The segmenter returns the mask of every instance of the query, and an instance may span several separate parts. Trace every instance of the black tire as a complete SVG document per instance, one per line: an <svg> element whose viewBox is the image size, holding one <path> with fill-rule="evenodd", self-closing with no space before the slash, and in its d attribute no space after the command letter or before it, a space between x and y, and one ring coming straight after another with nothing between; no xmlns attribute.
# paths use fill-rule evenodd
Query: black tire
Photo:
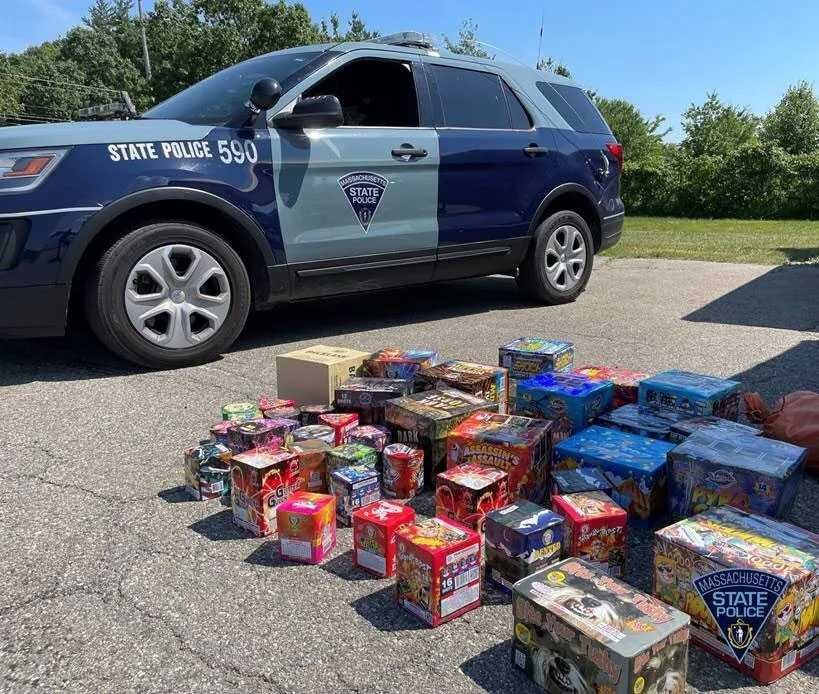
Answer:
<svg viewBox="0 0 819 694"><path fill-rule="evenodd" d="M224 240L205 228L187 222L165 221L134 229L118 240L100 257L85 286L85 311L90 326L95 335L108 349L124 359L154 369L170 369L188 366L210 361L228 349L240 334L245 324L251 305L251 289L247 271L240 257ZM201 344L187 348L171 349L154 344L140 334L130 321L126 312L125 289L132 268L150 251L169 244L185 244L210 254L221 265L230 286L230 309L218 330Z"/></svg>
<svg viewBox="0 0 819 694"><path fill-rule="evenodd" d="M588 225L582 216L572 211L559 211L546 218L537 228L529 251L519 269L517 280L519 287L530 297L540 302L551 305L573 302L585 290L593 268L594 252L593 239ZM550 282L546 273L546 244L553 232L561 226L570 226L579 230L585 244L585 264L577 284L569 289L561 289Z"/></svg>

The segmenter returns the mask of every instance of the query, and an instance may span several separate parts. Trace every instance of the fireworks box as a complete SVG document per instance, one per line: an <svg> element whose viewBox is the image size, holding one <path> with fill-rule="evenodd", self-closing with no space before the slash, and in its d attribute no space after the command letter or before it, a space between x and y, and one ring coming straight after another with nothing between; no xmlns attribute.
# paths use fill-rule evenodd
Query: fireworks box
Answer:
<svg viewBox="0 0 819 694"><path fill-rule="evenodd" d="M669 452L669 497L672 515L676 519L692 515L714 506L725 505L781 518L790 510L802 479L807 450L791 444L761 437L738 435L727 436L701 429Z"/></svg>
<svg viewBox="0 0 819 694"><path fill-rule="evenodd" d="M299 419L302 426L312 426L317 425L320 423L319 419L321 415L332 413L335 409L329 405L322 405L310 404L300 406L299 409L300 414Z"/></svg>
<svg viewBox="0 0 819 694"><path fill-rule="evenodd" d="M360 373L364 360L369 357L369 353L346 348L321 345L315 345L307 348L276 356L277 388L280 399L292 399L296 404L330 404L334 397L335 389L351 377Z"/></svg>
<svg viewBox="0 0 819 694"><path fill-rule="evenodd" d="M667 454L675 448L673 444L624 432L619 430L594 425L555 445L553 465L556 470L578 467L592 467L601 470L613 486L611 497L628 512L630 520L639 524L648 524L664 517L667 509Z"/></svg>
<svg viewBox="0 0 819 694"><path fill-rule="evenodd" d="M338 409L357 413L360 422L366 424L381 424L384 420L384 409L386 401L406 395L413 391L413 381L406 379L394 379L359 377L355 377L348 380L335 390L335 404Z"/></svg>
<svg viewBox="0 0 819 694"><path fill-rule="evenodd" d="M209 430L211 440L224 446L230 449L230 443L229 430L236 422L229 420L222 420L211 426Z"/></svg>
<svg viewBox="0 0 819 694"><path fill-rule="evenodd" d="M563 517L528 501L520 500L515 503L487 514L485 525L485 545L486 575L489 581L506 592L510 592L514 582L560 559L563 534Z"/></svg>
<svg viewBox="0 0 819 694"><path fill-rule="evenodd" d="M509 475L509 488L510 500L521 498L539 502L545 498L552 450L551 421L479 411L472 414L453 429L447 437L447 466L451 467L465 463L485 465L503 470Z"/></svg>
<svg viewBox="0 0 819 694"><path fill-rule="evenodd" d="M258 410L262 412L272 409L286 408L295 406L295 401L291 399L285 399L275 398L265 394L259 396L258 405Z"/></svg>
<svg viewBox="0 0 819 694"><path fill-rule="evenodd" d="M437 364L440 360L438 353L433 350L424 348L407 350L397 347L386 347L371 355L364 363L364 371L372 377L394 379L414 379L419 369Z"/></svg>
<svg viewBox="0 0 819 694"><path fill-rule="evenodd" d="M705 430L719 437L725 437L739 435L760 436L763 432L758 428L739 423L714 416L704 416L683 419L672 425L669 433L668 440L675 443L680 443L696 432Z"/></svg>
<svg viewBox="0 0 819 694"><path fill-rule="evenodd" d="M362 425L351 430L347 436L347 443L360 444L376 450L380 455L390 442L390 437L389 430L385 427L378 425Z"/></svg>
<svg viewBox="0 0 819 694"><path fill-rule="evenodd" d="M678 413L668 412L654 412L650 410L642 409L636 404L626 404L604 413L597 417L595 424L616 429L641 436L661 440L670 441L673 426L686 417Z"/></svg>
<svg viewBox="0 0 819 694"><path fill-rule="evenodd" d="M436 388L440 386L447 386L470 394L498 404L498 412L506 414L508 410L509 395L508 372L505 368L456 360L452 360L437 365L424 368L418 372L417 383L426 388Z"/></svg>
<svg viewBox="0 0 819 694"><path fill-rule="evenodd" d="M368 505L353 512L352 520L354 544L353 558L354 564L379 577L390 577L394 575L396 564L396 529L415 520L415 511L410 507L391 501L381 500Z"/></svg>
<svg viewBox="0 0 819 694"><path fill-rule="evenodd" d="M514 666L523 670L541 687L552 694L685 694L690 620L688 616L629 585L605 575L590 564L576 559L567 559L524 578L514 586L513 605L514 624L512 658Z"/></svg>
<svg viewBox="0 0 819 694"><path fill-rule="evenodd" d="M508 505L508 473L496 468L472 464L463 464L452 467L437 475L435 496L436 502L436 516L455 520L482 534L486 514L493 510Z"/></svg>
<svg viewBox="0 0 819 694"><path fill-rule="evenodd" d="M612 484L603 473L595 468L581 467L567 470L554 470L551 475L551 496L591 491L601 491L611 496L613 489Z"/></svg>
<svg viewBox="0 0 819 694"><path fill-rule="evenodd" d="M346 526L351 526L352 513L357 509L380 500L380 487L379 474L373 466L367 465L353 465L333 470L330 475L330 487L337 500L336 511L338 522Z"/></svg>
<svg viewBox="0 0 819 694"><path fill-rule="evenodd" d="M446 466L446 437L453 428L472 413L479 410L497 411L497 404L471 395L452 388L441 387L436 389L401 397L387 402L385 410L385 419L391 431L393 442L419 447L423 449L425 462L424 479L431 484L437 473Z"/></svg>
<svg viewBox="0 0 819 694"><path fill-rule="evenodd" d="M565 555L584 559L602 572L617 577L624 577L625 571L627 542L627 513L602 491L592 491L552 497L552 509L564 518L564 536L563 547Z"/></svg>
<svg viewBox="0 0 819 694"><path fill-rule="evenodd" d="M248 530L258 536L277 535L276 507L288 499L292 492L299 490L300 484L298 455L289 451L266 451L252 450L234 456L231 465L231 501L234 521L238 526Z"/></svg>
<svg viewBox="0 0 819 694"><path fill-rule="evenodd" d="M264 418L269 419L285 419L296 420L300 427L301 409L295 406L285 406L281 407L270 408L263 411Z"/></svg>
<svg viewBox="0 0 819 694"><path fill-rule="evenodd" d="M184 471L186 491L196 500L205 500L229 495L230 489L229 465L232 455L231 449L218 442L210 441L202 441L199 446L186 449L184 453Z"/></svg>
<svg viewBox="0 0 819 694"><path fill-rule="evenodd" d="M346 467L353 465L362 465L371 467L375 470L378 460L378 454L375 449L359 444L353 444L347 443L330 449L327 454L327 466L329 473L339 468Z"/></svg>
<svg viewBox="0 0 819 694"><path fill-rule="evenodd" d="M465 526L435 517L403 526L396 531L396 594L399 605L432 627L454 619L480 605L481 582L480 557L480 536Z"/></svg>
<svg viewBox="0 0 819 694"><path fill-rule="evenodd" d="M299 427L292 432L292 436L293 442L300 442L314 440L319 440L331 446L335 446L336 432L332 427L318 424Z"/></svg>
<svg viewBox="0 0 819 694"><path fill-rule="evenodd" d="M527 380L518 382L514 413L520 415L553 420L553 440L556 442L584 429L599 415L610 408L613 395L613 386L610 382L595 380L581 375L551 372L545 372Z"/></svg>
<svg viewBox="0 0 819 694"><path fill-rule="evenodd" d="M320 564L336 544L336 496L299 491L292 494L288 500L278 506L276 511L279 537L280 554L283 559L310 564Z"/></svg>
<svg viewBox="0 0 819 694"><path fill-rule="evenodd" d="M675 412L691 417L713 415L736 421L739 412L740 382L710 376L671 369L640 381L638 402L641 407L661 412Z"/></svg>
<svg viewBox="0 0 819 694"><path fill-rule="evenodd" d="M499 348L499 365L509 370L509 378L516 379L527 379L547 371L565 371L571 368L574 355L574 347L572 343L556 340L534 337L521 337Z"/></svg>
<svg viewBox="0 0 819 694"><path fill-rule="evenodd" d="M384 496L389 498L408 499L413 497L422 490L424 483L424 452L420 449L414 448L403 444L397 443L386 446L383 451L382 472L382 491Z"/></svg>
<svg viewBox="0 0 819 694"><path fill-rule="evenodd" d="M612 407L617 408L627 404L636 404L638 400L638 386L642 380L649 377L648 373L616 367L596 366L583 366L572 373L584 375L590 378L609 381L614 387Z"/></svg>
<svg viewBox="0 0 819 694"><path fill-rule="evenodd" d="M291 420L277 420L258 419L235 423L227 430L231 449L235 452L243 452L255 448L269 448L274 449L281 448L285 442L285 437L289 438L289 434L298 426L298 422Z"/></svg>
<svg viewBox="0 0 819 694"><path fill-rule="evenodd" d="M691 615L692 638L698 645L763 683L769 683L802 666L819 652L819 536L790 524L764 516L751 514L723 505L657 531L654 548L654 595Z"/></svg>
<svg viewBox="0 0 819 694"><path fill-rule="evenodd" d="M354 413L330 413L319 415L319 425L330 426L334 431L334 445L339 446L344 443L349 432L359 426L359 422L358 415Z"/></svg>
<svg viewBox="0 0 819 694"><path fill-rule="evenodd" d="M241 402L223 405L221 409L222 419L225 421L246 421L260 417L261 413L255 404L250 402Z"/></svg>
<svg viewBox="0 0 819 694"><path fill-rule="evenodd" d="M300 488L303 491L321 494L327 493L328 489L327 454L331 447L326 442L319 440L304 440L292 444L288 449L297 454L299 461L299 475L301 483Z"/></svg>

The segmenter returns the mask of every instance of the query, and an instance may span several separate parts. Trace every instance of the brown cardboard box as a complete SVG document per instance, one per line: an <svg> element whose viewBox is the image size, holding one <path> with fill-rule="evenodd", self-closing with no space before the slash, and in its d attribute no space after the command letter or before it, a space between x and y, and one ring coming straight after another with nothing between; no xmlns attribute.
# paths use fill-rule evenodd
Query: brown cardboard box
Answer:
<svg viewBox="0 0 819 694"><path fill-rule="evenodd" d="M323 345L315 345L304 349L276 356L277 376L277 390L279 398L294 400L298 405L309 404L331 404L335 395L335 389L351 377L359 373L364 360L369 357L370 353L346 348Z"/></svg>

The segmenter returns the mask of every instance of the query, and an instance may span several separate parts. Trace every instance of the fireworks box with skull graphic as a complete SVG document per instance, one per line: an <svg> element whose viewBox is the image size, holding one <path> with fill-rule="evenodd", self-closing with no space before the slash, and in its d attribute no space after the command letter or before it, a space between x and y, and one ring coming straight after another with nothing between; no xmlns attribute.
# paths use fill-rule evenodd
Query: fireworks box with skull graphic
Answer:
<svg viewBox="0 0 819 694"><path fill-rule="evenodd" d="M552 372L546 372L517 384L514 413L520 415L553 420L553 440L556 442L584 429L599 415L610 408L613 394L613 386L610 382L596 380L580 375Z"/></svg>
<svg viewBox="0 0 819 694"><path fill-rule="evenodd" d="M713 415L736 421L739 412L740 382L694 373L676 370L669 370L642 380L639 385L639 396L638 400L640 407L660 412L673 412L691 417Z"/></svg>
<svg viewBox="0 0 819 694"><path fill-rule="evenodd" d="M588 563L577 559L567 559L526 577L514 585L513 598L514 630L512 646L512 661L549 694L685 694L690 620L687 615L620 581L604 574Z"/></svg>
<svg viewBox="0 0 819 694"><path fill-rule="evenodd" d="M454 522L435 517L400 527L396 532L396 594L399 605L432 627L454 619L480 605L481 586L480 535L464 526Z"/></svg>
<svg viewBox="0 0 819 694"><path fill-rule="evenodd" d="M355 377L350 379L336 389L335 394L335 404L338 409L348 412L355 412L358 416L361 424L381 424L384 420L384 409L386 401L406 395L413 391L413 381L408 379L390 379L359 377Z"/></svg>
<svg viewBox="0 0 819 694"><path fill-rule="evenodd" d="M447 467L463 464L477 464L499 468L509 474L509 488L510 500L521 498L540 503L544 499L547 487L552 448L551 443L551 421L536 419L526 417L485 412L475 412L453 429L447 439Z"/></svg>
<svg viewBox="0 0 819 694"><path fill-rule="evenodd" d="M330 486L337 499L336 513L339 524L350 527L352 521L352 513L357 509L381 499L380 486L380 477L374 465L351 465L332 471L330 475Z"/></svg>
<svg viewBox="0 0 819 694"><path fill-rule="evenodd" d="M551 496L569 494L590 491L601 491L611 496L613 489L612 484L602 472L594 468L580 468L551 471Z"/></svg>
<svg viewBox="0 0 819 694"><path fill-rule="evenodd" d="M671 441L671 433L674 425L685 419L685 415L671 412L664 413L643 409L634 404L627 404L602 414L595 419L596 424L616 429L641 436L667 441Z"/></svg>
<svg viewBox="0 0 819 694"><path fill-rule="evenodd" d="M280 545L280 554L283 559L310 564L317 564L322 562L336 544L336 496L299 491L292 494L288 500L278 506L276 513Z"/></svg>
<svg viewBox="0 0 819 694"><path fill-rule="evenodd" d="M499 365L509 370L510 379L527 379L547 371L567 371L573 365L574 349L573 343L556 340L534 337L521 337L499 348Z"/></svg>
<svg viewBox="0 0 819 694"><path fill-rule="evenodd" d="M448 386L498 404L498 412L505 414L508 410L509 393L508 370L502 367L479 364L456 360L452 360L437 365L423 368L418 372L416 385L421 388L435 388L441 386Z"/></svg>
<svg viewBox="0 0 819 694"><path fill-rule="evenodd" d="M205 440L200 442L199 446L186 449L184 453L184 471L186 491L196 500L205 500L222 497L230 494L230 461L233 454L229 448L218 442Z"/></svg>
<svg viewBox="0 0 819 694"><path fill-rule="evenodd" d="M364 370L370 377L393 379L414 379L420 369L437 364L440 360L438 353L433 350L424 348L406 350L398 347L386 347L373 354L364 361Z"/></svg>
<svg viewBox="0 0 819 694"><path fill-rule="evenodd" d="M487 513L485 524L485 549L486 575L489 581L508 593L514 582L560 559L563 534L563 518L557 514L528 501L520 500L510 505Z"/></svg>
<svg viewBox="0 0 819 694"><path fill-rule="evenodd" d="M486 514L493 510L506 506L508 502L508 474L496 468L472 464L461 464L438 474L436 482L436 515L441 518L448 518L459 522L482 534Z"/></svg>
<svg viewBox="0 0 819 694"><path fill-rule="evenodd" d="M616 577L623 577L625 572L627 545L627 513L605 493L598 491L552 496L552 509L564 518L563 554L567 556L582 558L603 572Z"/></svg>
<svg viewBox="0 0 819 694"><path fill-rule="evenodd" d="M771 683L804 664L819 652L819 536L790 524L766 516L747 513L728 506L721 506L668 526L655 534L654 557L654 595L688 613L692 619L692 638L697 644L763 683Z"/></svg>
<svg viewBox="0 0 819 694"><path fill-rule="evenodd" d="M619 430L593 425L557 444L554 449L554 470L588 467L600 469L613 485L611 497L628 512L630 521L640 524L650 524L665 516L667 496L667 454L674 448L673 444L624 432Z"/></svg>
<svg viewBox="0 0 819 694"><path fill-rule="evenodd" d="M615 367L597 366L585 366L573 371L573 373L583 375L593 379L610 381L614 387L612 407L617 408L629 404L636 404L638 400L638 386L641 381L649 377L648 373Z"/></svg>
<svg viewBox="0 0 819 694"><path fill-rule="evenodd" d="M680 443L693 434L703 430L718 436L732 436L739 435L760 436L763 432L755 427L714 416L703 416L683 419L672 425L668 436L668 440L675 443Z"/></svg>
<svg viewBox="0 0 819 694"><path fill-rule="evenodd" d="M390 577L394 575L396 562L396 546L395 533L398 528L415 520L415 512L411 507L392 501L382 500L370 504L353 512L352 520L354 544L353 555L354 564L379 577Z"/></svg>
<svg viewBox="0 0 819 694"><path fill-rule="evenodd" d="M669 452L669 497L672 516L677 519L689 516L714 506L725 505L781 518L790 510L802 478L807 450L791 444L756 436L726 435L701 429Z"/></svg>

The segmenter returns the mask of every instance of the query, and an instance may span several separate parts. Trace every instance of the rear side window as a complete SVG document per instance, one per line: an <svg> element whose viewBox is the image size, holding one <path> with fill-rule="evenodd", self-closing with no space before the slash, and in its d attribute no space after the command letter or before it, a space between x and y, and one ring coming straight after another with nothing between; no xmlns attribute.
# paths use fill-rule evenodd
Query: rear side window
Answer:
<svg viewBox="0 0 819 694"><path fill-rule="evenodd" d="M510 129L510 119L505 96L502 89L500 78L494 74L459 68L431 64L431 70L436 82L443 109L445 126L450 127L493 129Z"/></svg>
<svg viewBox="0 0 819 694"><path fill-rule="evenodd" d="M505 82L502 82L503 90L506 97L510 113L512 129L521 130L529 130L532 126L532 122L528 113L518 98L511 90Z"/></svg>
<svg viewBox="0 0 819 694"><path fill-rule="evenodd" d="M543 82L538 82L537 87L544 96L570 126L576 131L586 133L610 134L610 130L595 106L584 91L580 88L568 85Z"/></svg>

